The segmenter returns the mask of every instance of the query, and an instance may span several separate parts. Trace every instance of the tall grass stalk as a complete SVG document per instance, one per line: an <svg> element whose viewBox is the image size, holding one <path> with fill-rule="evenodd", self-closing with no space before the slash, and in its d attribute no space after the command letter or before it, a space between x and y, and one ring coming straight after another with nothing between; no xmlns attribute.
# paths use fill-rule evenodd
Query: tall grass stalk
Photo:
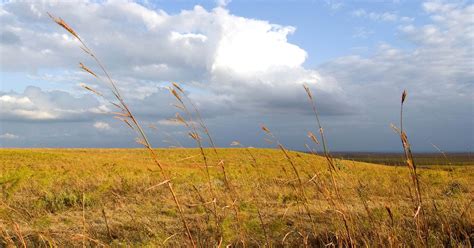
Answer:
<svg viewBox="0 0 474 248"><path fill-rule="evenodd" d="M310 88L306 85L302 85L306 92L312 108L320 134L323 147L324 156L328 162L329 166L329 170L331 178L333 189L341 206L338 207L335 201L334 202L331 196L330 198L333 203L336 212L340 214L342 218L346 232L347 237L349 241L349 245L352 247L354 246L354 242L351 233L349 225L349 221L347 218L347 207L343 198L340 193L340 191L335 177L336 169L335 162L331 155L327 146L326 138L324 134L324 130L320 121L319 116L318 110L316 106L316 102ZM315 135L309 132L309 137L312 139L314 143L319 144L319 143Z"/></svg>
<svg viewBox="0 0 474 248"><path fill-rule="evenodd" d="M197 117L197 122L201 128L201 129L206 135L218 160L218 165L221 169L223 175L225 187L225 195L229 198L232 203L230 205L234 212L242 244L245 246L244 230L240 216L240 211L238 206L239 200L238 193L233 188L227 174L225 166L225 161L221 159L218 152L209 130L202 117L199 110L192 100L188 97L181 86L174 82L173 87L169 89L173 95L178 101L180 105L177 105L178 108L184 111L188 117L190 124L187 124L186 120L181 118L181 122L184 122L187 127L193 130L190 134L191 138L197 142L206 167L210 187L212 186L209 171L208 159L204 151L203 143L193 119L193 116L191 112L188 108L186 102L192 107L194 112Z"/></svg>
<svg viewBox="0 0 474 248"><path fill-rule="evenodd" d="M180 101L182 109L186 112L191 121L192 116L191 112L188 110L187 106L183 100L184 99L190 104L194 112L197 117L197 122L203 131L206 135L213 150L218 160L218 164L221 168L226 186L233 194L237 193L233 190L225 168L225 161L221 159L217 150L216 146L208 128L204 121L200 112L196 105L187 95L184 91L183 88L176 83L173 83L173 87L178 91L172 92L174 96L181 99ZM194 127L195 132L197 133L197 129ZM200 146L202 148L202 142ZM202 151L203 155L205 153Z"/></svg>
<svg viewBox="0 0 474 248"><path fill-rule="evenodd" d="M414 216L417 228L418 233L421 241L428 245L428 228L427 224L425 220L425 216L421 191L420 186L419 178L417 172L417 168L413 156L408 138L403 128L403 111L404 103L406 99L408 91L404 90L401 97L400 106L400 136L405 155L406 163L410 171L412 181L416 196L416 205L415 212Z"/></svg>
<svg viewBox="0 0 474 248"><path fill-rule="evenodd" d="M95 54L83 41L80 37L63 19L55 17L48 13L48 14L52 20L67 31L77 39L82 46L81 49L93 59L100 68L106 77L111 91L118 103L110 102L121 111L116 113L118 118L125 122L128 126L138 133L138 138L137 142L145 147L149 152L155 164L159 167L161 175L165 181L174 201L188 238L190 243L194 248L196 245L185 217L177 196L173 188L170 177L164 169L162 164L159 160L139 122L129 108L116 85L116 84L112 79L108 72ZM103 81L101 77L88 68L84 64L80 63L80 67L85 71L92 75L99 80ZM99 92L91 89L89 86L84 87L99 96L104 96Z"/></svg>

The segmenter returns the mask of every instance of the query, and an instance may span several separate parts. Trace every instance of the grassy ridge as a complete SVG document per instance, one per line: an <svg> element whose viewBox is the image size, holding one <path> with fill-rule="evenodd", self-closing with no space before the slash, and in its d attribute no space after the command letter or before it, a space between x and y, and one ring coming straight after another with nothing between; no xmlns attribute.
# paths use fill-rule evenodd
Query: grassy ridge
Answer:
<svg viewBox="0 0 474 248"><path fill-rule="evenodd" d="M175 247L186 243L186 238L169 193L160 180L159 171L144 149L0 149L0 184L2 191L0 213L1 243L34 246L128 245L137 246L166 246ZM291 168L282 151L270 149L218 149L219 156L226 162L227 173L238 201L238 217L231 208L233 203L224 192L224 180L217 166L219 162L211 150L204 150L211 166L209 170L218 202L219 217L213 216L213 205L208 187L204 165L199 149L156 149L157 154L169 173L176 192L179 197L197 244L204 247L229 244L255 246L269 243L273 246L298 246L304 244L316 246L339 242L337 237L343 235L345 225L319 186L330 183L327 161L322 157L294 152L289 153L302 179L314 228L300 203L301 199L295 190L296 178L289 174ZM406 167L391 167L337 159L338 172L336 176L341 196L346 203L349 229L357 244L382 245L419 245L413 221L409 171ZM449 171L438 169L420 169L419 173L430 232L430 245L467 245L472 242L474 217L470 204L474 193L474 172L471 167L457 166Z"/></svg>
<svg viewBox="0 0 474 248"><path fill-rule="evenodd" d="M474 165L474 155L470 153L415 153L413 154L415 162L419 166L431 166L435 165L438 166L445 165L449 166L466 165ZM386 153L378 152L380 153L360 152L333 152L332 155L337 158L348 160L389 165L406 166L406 161L403 154L399 153Z"/></svg>

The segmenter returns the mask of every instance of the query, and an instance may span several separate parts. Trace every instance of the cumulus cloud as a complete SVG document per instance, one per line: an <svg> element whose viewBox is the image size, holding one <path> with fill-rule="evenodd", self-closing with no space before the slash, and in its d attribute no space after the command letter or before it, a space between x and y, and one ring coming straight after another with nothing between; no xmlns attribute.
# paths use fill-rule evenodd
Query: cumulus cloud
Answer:
<svg viewBox="0 0 474 248"><path fill-rule="evenodd" d="M2 24L0 32L8 33L8 37L16 36L21 43L9 44L0 43L0 52L11 58L3 70L18 70L75 66L80 58L85 58L74 40L62 30L54 25L44 13L48 11L62 17L71 24L101 57L128 98L144 99L156 93L164 82L177 81L200 91L191 95L195 101L204 104L231 105L234 111L255 108L272 112L274 103L284 101L286 108L301 111L299 101L304 94L301 85L305 83L321 92L322 101L337 107L327 108L323 106L321 110L323 114L339 114L347 112L343 91L332 78L323 76L317 71L302 67L308 55L303 49L288 41L287 37L296 31L295 27L278 25L265 21L235 16L221 6L209 11L199 6L171 15L161 10L153 10L132 2L112 1L103 3L66 1L62 2L15 2L2 4L1 9L7 14L0 16ZM91 81L86 75L80 75L76 80ZM217 101L208 101L202 96L213 96ZM85 61L93 70L98 71L89 61ZM213 106L205 106L209 109L218 109ZM258 91L268 94L262 97Z"/></svg>

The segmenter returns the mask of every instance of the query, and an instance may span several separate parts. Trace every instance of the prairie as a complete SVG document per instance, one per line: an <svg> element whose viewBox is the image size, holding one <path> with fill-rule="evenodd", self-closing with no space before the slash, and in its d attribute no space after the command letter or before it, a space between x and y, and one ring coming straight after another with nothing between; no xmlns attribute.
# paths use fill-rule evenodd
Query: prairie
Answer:
<svg viewBox="0 0 474 248"><path fill-rule="evenodd" d="M136 142L145 149L0 149L0 185L2 189L0 213L1 246L44 247L225 247L372 247L418 247L422 246L471 247L474 242L473 191L474 172L469 161L456 166L445 166L437 160L424 159L424 167L417 167L407 136L403 128L403 107L408 91L403 91L400 103L400 127L391 126L401 139L404 153L404 166L389 166L378 164L335 159L328 150L317 107L309 86L303 85L315 117L320 137L309 131L308 136L318 146L323 156L287 150L266 126L261 126L267 140L279 149L263 149L247 148L234 141L233 145L242 147L230 149L216 148L211 135L197 107L179 84L173 82L169 89L175 99L178 112L173 120L187 128L189 137L196 142L196 149L153 149L141 125L127 104L113 79L95 54L66 22L49 14L53 21L70 33L80 44L81 48L95 63L99 70L98 74L82 63L78 63L82 70L109 86L111 95L106 95L87 85L81 86L114 106L118 112L111 113L137 134Z"/></svg>
<svg viewBox="0 0 474 248"><path fill-rule="evenodd" d="M210 189L204 162L199 149L155 149L157 156L168 173L197 246L206 247L231 245L252 247L261 246L287 247L310 246L344 246L348 244L375 246L420 246L413 214L413 195L409 171L406 166L390 166L336 159L334 180L337 184L341 200L339 204L332 204L337 194L327 189L332 182L327 160L321 156L290 151L286 155L282 150L249 148L217 149L217 154L211 149L205 149L213 194ZM60 247L89 246L176 247L189 245L175 206L160 176L158 168L145 149L0 149L0 184L1 188L0 225L2 246ZM472 209L474 192L474 169L468 165L451 167L437 166L418 169L426 221L428 228L427 246L471 246L474 238L474 217ZM220 162L225 164L231 194L226 190L225 179L220 171ZM346 240L347 232L352 241Z"/></svg>

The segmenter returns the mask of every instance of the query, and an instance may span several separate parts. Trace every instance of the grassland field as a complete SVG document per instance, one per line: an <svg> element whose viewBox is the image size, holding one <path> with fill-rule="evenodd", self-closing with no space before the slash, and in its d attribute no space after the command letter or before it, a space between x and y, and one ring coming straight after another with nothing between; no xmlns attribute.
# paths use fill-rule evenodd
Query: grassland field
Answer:
<svg viewBox="0 0 474 248"><path fill-rule="evenodd" d="M297 179L288 160L281 150L249 148L217 149L218 156L210 149L204 150L208 160L212 185L218 202L213 204L202 157L198 149L156 149L157 154L172 179L172 183L198 246L209 247L232 245L238 247L302 247L347 246L343 238L348 230L357 246L420 246L413 220L414 211L409 172L405 166L391 166L337 159L335 180L338 185L346 219L331 205L330 193L324 193L324 185L331 185L331 179L325 157L290 151L289 155L301 178L309 210L304 210L296 183ZM186 247L188 242L169 192L162 183L158 169L145 149L0 149L0 185L1 189L0 214L0 246L57 247ZM437 166L418 169L424 203L424 209L429 229L428 246L437 247L441 246L468 247L474 242L474 218L472 202L474 195L474 166L465 164L449 167ZM224 161L229 181L232 186L232 195L226 194L224 181L219 164L220 159Z"/></svg>

